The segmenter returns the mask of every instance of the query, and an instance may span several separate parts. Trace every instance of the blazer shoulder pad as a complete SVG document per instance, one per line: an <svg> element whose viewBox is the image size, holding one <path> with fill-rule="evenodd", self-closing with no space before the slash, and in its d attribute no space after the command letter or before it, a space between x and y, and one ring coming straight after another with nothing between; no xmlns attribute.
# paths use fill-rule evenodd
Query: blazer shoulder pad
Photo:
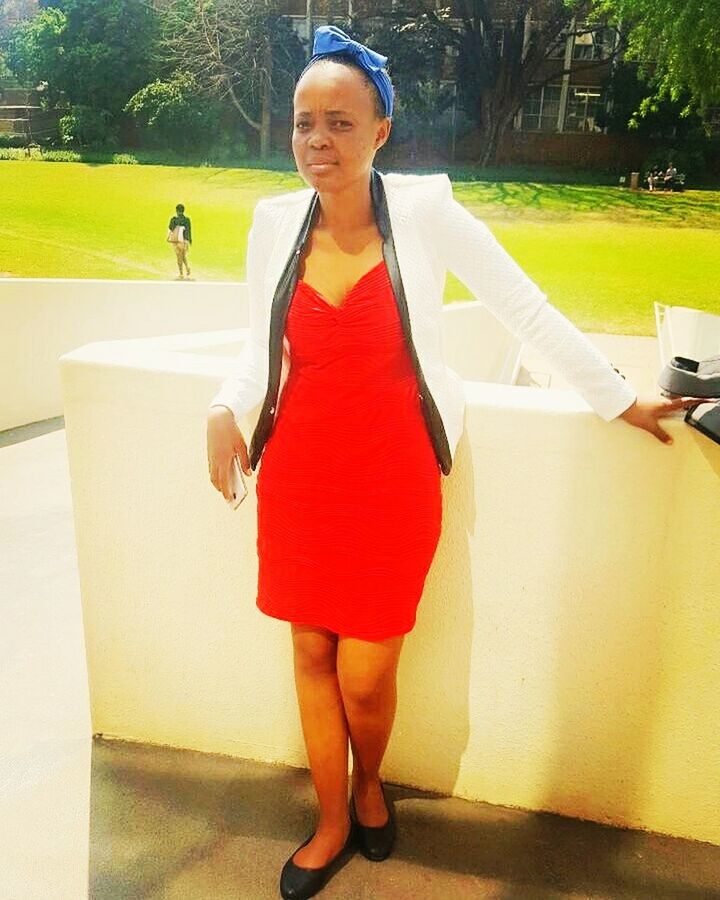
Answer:
<svg viewBox="0 0 720 900"><path fill-rule="evenodd" d="M301 203L308 203L314 192L314 189L309 187L264 197L257 201L257 205L270 209L281 209Z"/></svg>
<svg viewBox="0 0 720 900"><path fill-rule="evenodd" d="M444 192L451 188L449 176L445 173L418 174L390 172L382 175L384 183L389 187L414 191Z"/></svg>
<svg viewBox="0 0 720 900"><path fill-rule="evenodd" d="M419 174L389 173L383 179L389 193L396 194L398 198L406 198L403 202L407 202L416 208L419 214L429 213L452 199L452 185L447 173Z"/></svg>

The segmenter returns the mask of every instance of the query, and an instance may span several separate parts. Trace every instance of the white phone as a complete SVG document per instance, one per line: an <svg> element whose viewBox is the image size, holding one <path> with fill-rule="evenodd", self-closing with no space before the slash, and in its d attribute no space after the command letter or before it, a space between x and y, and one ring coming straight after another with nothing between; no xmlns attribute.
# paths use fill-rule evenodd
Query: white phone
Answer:
<svg viewBox="0 0 720 900"><path fill-rule="evenodd" d="M248 491L241 465L239 456L236 454L233 458L231 473L231 490L233 494L233 498L226 501L232 509L236 509L247 495Z"/></svg>

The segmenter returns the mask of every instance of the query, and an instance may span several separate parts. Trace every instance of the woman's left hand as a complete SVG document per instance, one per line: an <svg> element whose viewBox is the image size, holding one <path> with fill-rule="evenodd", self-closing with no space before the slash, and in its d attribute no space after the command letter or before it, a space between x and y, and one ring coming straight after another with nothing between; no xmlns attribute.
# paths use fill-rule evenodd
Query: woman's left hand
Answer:
<svg viewBox="0 0 720 900"><path fill-rule="evenodd" d="M624 412L618 416L630 424L648 431L654 435L662 442L666 444L673 444L673 438L659 425L658 420L671 414L678 409L709 401L703 398L679 397L660 401L650 402L641 402L637 400Z"/></svg>

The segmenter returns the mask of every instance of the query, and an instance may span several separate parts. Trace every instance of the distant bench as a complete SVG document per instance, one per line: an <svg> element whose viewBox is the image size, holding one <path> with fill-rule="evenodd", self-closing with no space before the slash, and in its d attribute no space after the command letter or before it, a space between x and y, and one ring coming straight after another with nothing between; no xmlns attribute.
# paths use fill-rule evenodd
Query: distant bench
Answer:
<svg viewBox="0 0 720 900"><path fill-rule="evenodd" d="M655 178L654 190L665 191L684 191L686 175L684 172L678 172L670 181L666 182L663 173ZM650 172L645 175L644 182L649 188L648 180L650 176Z"/></svg>

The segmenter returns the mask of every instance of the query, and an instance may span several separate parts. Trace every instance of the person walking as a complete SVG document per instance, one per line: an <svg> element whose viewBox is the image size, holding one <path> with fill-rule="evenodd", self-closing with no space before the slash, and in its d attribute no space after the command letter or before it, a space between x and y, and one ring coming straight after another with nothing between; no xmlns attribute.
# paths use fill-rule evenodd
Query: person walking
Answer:
<svg viewBox="0 0 720 900"><path fill-rule="evenodd" d="M187 254L192 241L191 219L185 215L185 208L184 204L177 204L176 209L176 215L172 216L169 222L167 240L174 245L179 273L179 280L184 280L183 266L189 279L192 274L188 263Z"/></svg>
<svg viewBox="0 0 720 900"><path fill-rule="evenodd" d="M441 334L445 272L451 269L506 326L558 365L606 422L618 417L666 442L669 437L657 421L680 406L680 401L644 402L583 333L562 315L500 245L487 226L454 199L448 175L381 174L374 166L374 157L390 136L394 93L383 56L330 24L315 31L312 57L294 85L292 145L297 171L309 187L257 201L248 238L247 271L250 334L234 367L210 402L207 419L208 468L212 485L231 500L231 467L236 454L246 475L256 470L258 578L256 604L261 613L290 623L295 683L305 745L319 809L317 826L282 866L279 885L282 898L312 897L357 849L376 862L388 857L396 840L396 819L379 774L397 708L396 674L401 650L415 623L417 609L442 528L442 476L450 473L463 426L464 392L462 378L443 362ZM259 405L260 409L248 448L238 423ZM348 740L352 749L351 797L348 803Z"/></svg>

